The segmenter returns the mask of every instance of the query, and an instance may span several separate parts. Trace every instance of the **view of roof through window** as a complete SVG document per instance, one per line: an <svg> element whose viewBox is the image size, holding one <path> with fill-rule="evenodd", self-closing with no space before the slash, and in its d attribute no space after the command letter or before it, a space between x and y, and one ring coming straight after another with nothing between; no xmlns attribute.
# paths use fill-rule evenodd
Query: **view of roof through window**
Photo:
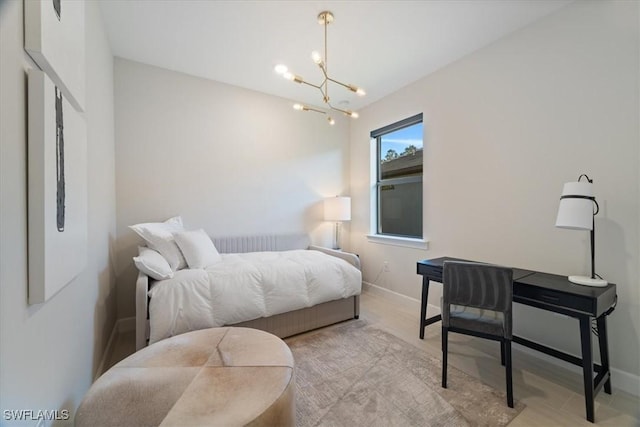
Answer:
<svg viewBox="0 0 640 427"><path fill-rule="evenodd" d="M400 129L382 136L380 149L381 171L381 179L386 179L395 177L413 175L422 173L423 156L423 125L422 122Z"/></svg>

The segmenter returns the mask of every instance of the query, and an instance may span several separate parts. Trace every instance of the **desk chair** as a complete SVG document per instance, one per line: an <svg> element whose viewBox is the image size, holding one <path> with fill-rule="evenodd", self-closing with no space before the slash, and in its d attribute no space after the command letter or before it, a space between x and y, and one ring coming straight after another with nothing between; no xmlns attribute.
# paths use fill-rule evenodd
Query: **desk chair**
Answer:
<svg viewBox="0 0 640 427"><path fill-rule="evenodd" d="M513 408L511 343L512 337L512 309L513 275L512 269L484 264L465 262L455 262L449 261L444 263L443 272L442 325L442 348L443 356L442 379L442 387L447 388L447 372L448 332L455 332L498 341L501 343L501 361L506 369L507 402L509 407Z"/></svg>

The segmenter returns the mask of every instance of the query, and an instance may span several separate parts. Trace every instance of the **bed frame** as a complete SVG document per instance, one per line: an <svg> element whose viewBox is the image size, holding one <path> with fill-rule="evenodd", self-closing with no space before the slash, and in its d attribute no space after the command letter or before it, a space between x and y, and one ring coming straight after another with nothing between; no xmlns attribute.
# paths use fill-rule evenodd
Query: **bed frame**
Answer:
<svg viewBox="0 0 640 427"><path fill-rule="evenodd" d="M331 301L314 306L268 317L260 318L232 325L254 328L269 332L281 338L287 337L343 321L359 317L359 295L347 298ZM265 251L279 251L299 249L316 250L343 259L360 270L360 262L358 257L354 254L317 246L310 245L310 240L307 234L285 234L283 235L266 235L239 237L213 238L214 244L220 253L239 253ZM149 312L148 307L149 299L148 292L152 281L145 273L139 272L136 284L136 351L147 345L149 337Z"/></svg>

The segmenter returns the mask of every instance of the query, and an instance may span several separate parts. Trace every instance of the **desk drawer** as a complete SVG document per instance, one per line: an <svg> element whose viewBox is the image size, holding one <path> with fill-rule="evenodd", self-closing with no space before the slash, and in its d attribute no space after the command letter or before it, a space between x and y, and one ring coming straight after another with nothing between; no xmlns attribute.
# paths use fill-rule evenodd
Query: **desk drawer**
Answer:
<svg viewBox="0 0 640 427"><path fill-rule="evenodd" d="M514 283L514 301L525 304L532 305L546 305L565 308L574 311L590 314L595 316L594 300L591 298L578 296L574 294L568 294L548 289L541 288L519 283ZM528 300L532 300L536 303L530 304L526 301L519 300L518 296Z"/></svg>

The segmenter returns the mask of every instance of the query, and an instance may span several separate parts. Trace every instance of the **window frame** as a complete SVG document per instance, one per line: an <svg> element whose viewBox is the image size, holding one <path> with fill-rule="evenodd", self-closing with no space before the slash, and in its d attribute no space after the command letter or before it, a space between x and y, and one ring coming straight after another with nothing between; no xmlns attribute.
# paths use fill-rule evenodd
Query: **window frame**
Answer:
<svg viewBox="0 0 640 427"><path fill-rule="evenodd" d="M423 172L418 175L382 179L381 163L382 157L381 148L383 136L392 132L421 123L423 124L423 112L375 130L371 131L370 138L375 141L376 147L375 169L376 168L374 187L375 207L375 228L369 236L369 240L381 243L399 244L411 246L413 247L416 242L421 246L427 243L424 239L424 199L422 199L422 231L420 236L416 236L402 235L382 232L381 203L381 188L386 185L395 185L420 182L423 190L424 162L423 156ZM423 136L423 151L424 149L424 134Z"/></svg>

